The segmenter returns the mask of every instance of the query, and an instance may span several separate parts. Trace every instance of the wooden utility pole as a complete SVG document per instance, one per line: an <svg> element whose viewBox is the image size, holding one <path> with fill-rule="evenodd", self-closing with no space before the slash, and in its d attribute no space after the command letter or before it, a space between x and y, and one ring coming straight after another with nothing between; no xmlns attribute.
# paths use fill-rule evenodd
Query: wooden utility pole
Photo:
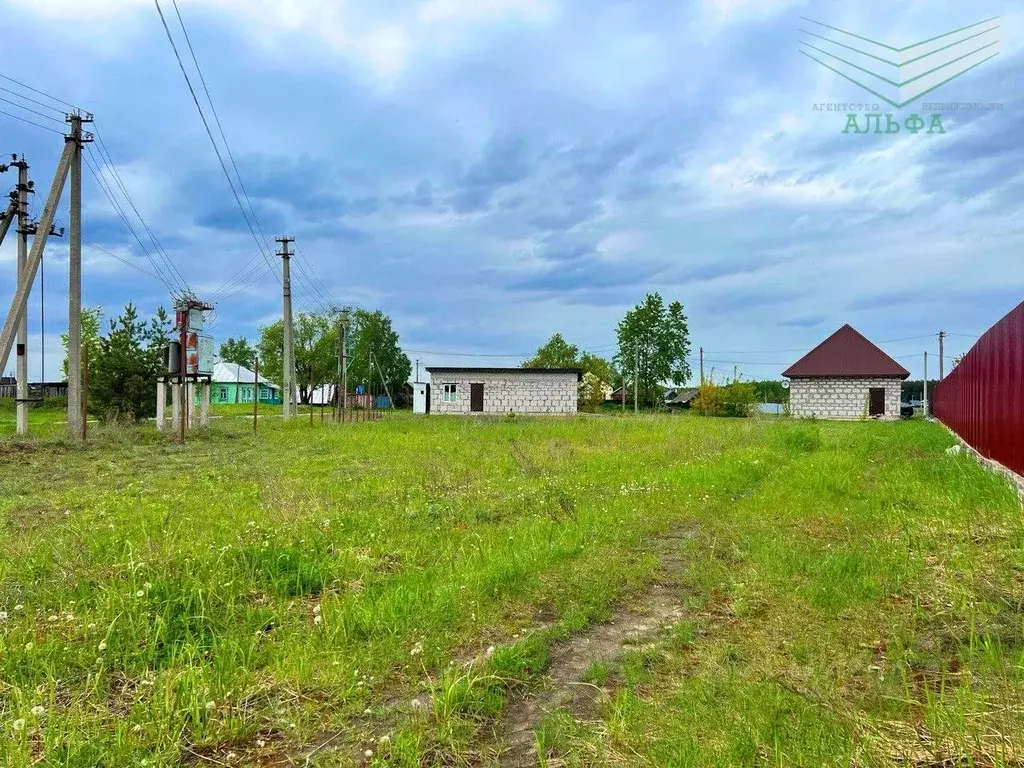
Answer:
<svg viewBox="0 0 1024 768"><path fill-rule="evenodd" d="M638 345L636 352L634 375L634 413L638 415L639 409L638 393L639 375L640 350Z"/></svg>
<svg viewBox="0 0 1024 768"><path fill-rule="evenodd" d="M84 135L82 129L83 122L92 122L92 115L70 114L66 119L71 125L71 135L66 140L72 149L70 164L70 190L69 243L70 247L68 309L68 400L67 407L69 436L76 437L82 430L76 422L82 412L81 329L82 295L81 249L82 243L82 144L92 142L92 137ZM43 227L52 228L52 223L41 222Z"/></svg>
<svg viewBox="0 0 1024 768"><path fill-rule="evenodd" d="M704 361L704 352L703 347L700 347L699 353L700 357L700 385L703 387L705 384Z"/></svg>
<svg viewBox="0 0 1024 768"><path fill-rule="evenodd" d="M290 271L290 259L292 255L288 247L295 241L294 237L283 236L276 238L276 242L281 243L281 250L276 254L282 258L283 274L283 375L284 402L283 417L286 421L298 413L295 402L295 375L292 302Z"/></svg>
<svg viewBox="0 0 1024 768"><path fill-rule="evenodd" d="M87 438L87 407L90 379L88 347L83 345L82 352L82 392L80 412L81 420L81 438L84 443Z"/></svg>
<svg viewBox="0 0 1024 768"><path fill-rule="evenodd" d="M945 331L940 331L938 335L939 351L939 367L938 378L940 382L944 377L944 339L946 335Z"/></svg>
<svg viewBox="0 0 1024 768"><path fill-rule="evenodd" d="M258 409L260 391L259 370L259 359L257 356L254 362L255 366L254 377L254 391L253 414L253 423L254 435L257 431Z"/></svg>
<svg viewBox="0 0 1024 768"><path fill-rule="evenodd" d="M344 422L347 418L347 397L348 393L347 380L347 333L349 318L347 312L343 314L341 330L341 350L342 372L342 421Z"/></svg>

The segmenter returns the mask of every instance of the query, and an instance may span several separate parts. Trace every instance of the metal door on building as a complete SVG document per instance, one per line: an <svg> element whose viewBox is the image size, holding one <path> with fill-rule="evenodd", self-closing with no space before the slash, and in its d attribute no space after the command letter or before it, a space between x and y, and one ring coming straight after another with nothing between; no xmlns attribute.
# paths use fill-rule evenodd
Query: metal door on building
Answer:
<svg viewBox="0 0 1024 768"><path fill-rule="evenodd" d="M885 388L869 388L869 416L885 416Z"/></svg>
<svg viewBox="0 0 1024 768"><path fill-rule="evenodd" d="M470 398L471 412L483 412L484 408L484 385L481 383L471 383L470 388Z"/></svg>

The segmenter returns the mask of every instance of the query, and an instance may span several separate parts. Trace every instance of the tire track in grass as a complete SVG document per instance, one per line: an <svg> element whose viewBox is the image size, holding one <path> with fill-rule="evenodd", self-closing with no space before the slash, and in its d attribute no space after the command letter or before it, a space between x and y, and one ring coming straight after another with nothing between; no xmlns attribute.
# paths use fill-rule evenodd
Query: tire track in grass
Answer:
<svg viewBox="0 0 1024 768"><path fill-rule="evenodd" d="M696 534L696 528L688 527L654 538L651 548L662 562L664 577L651 585L641 598L615 610L607 622L594 626L588 632L572 635L550 648L550 661L542 688L507 702L494 729L492 741L480 749L499 765L511 768L529 768L540 763L536 745L536 729L547 715L557 710L568 710L578 718L592 718L603 689L581 681L593 664L614 664L628 650L639 650L654 641L684 617L685 611L679 596L677 578L685 566L679 555L680 544Z"/></svg>

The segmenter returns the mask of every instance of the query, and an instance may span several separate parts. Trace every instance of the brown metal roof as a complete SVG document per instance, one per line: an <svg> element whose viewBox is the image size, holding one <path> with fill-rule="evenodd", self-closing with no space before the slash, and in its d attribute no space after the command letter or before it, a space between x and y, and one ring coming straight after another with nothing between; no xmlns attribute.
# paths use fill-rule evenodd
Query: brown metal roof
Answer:
<svg viewBox="0 0 1024 768"><path fill-rule="evenodd" d="M910 372L847 323L785 371L783 375L790 378L833 377L894 377L904 379L910 377Z"/></svg>

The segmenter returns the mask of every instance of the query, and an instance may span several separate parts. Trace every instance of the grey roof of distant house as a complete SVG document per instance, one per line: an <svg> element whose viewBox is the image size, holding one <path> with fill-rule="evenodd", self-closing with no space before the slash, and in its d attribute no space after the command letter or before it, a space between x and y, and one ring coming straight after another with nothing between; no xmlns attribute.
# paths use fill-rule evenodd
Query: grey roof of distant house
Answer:
<svg viewBox="0 0 1024 768"><path fill-rule="evenodd" d="M255 382L255 373L249 369L237 364L221 362L216 362L212 379L214 383L229 383L252 384ZM277 385L261 376L259 378L261 384L276 389L280 389Z"/></svg>

